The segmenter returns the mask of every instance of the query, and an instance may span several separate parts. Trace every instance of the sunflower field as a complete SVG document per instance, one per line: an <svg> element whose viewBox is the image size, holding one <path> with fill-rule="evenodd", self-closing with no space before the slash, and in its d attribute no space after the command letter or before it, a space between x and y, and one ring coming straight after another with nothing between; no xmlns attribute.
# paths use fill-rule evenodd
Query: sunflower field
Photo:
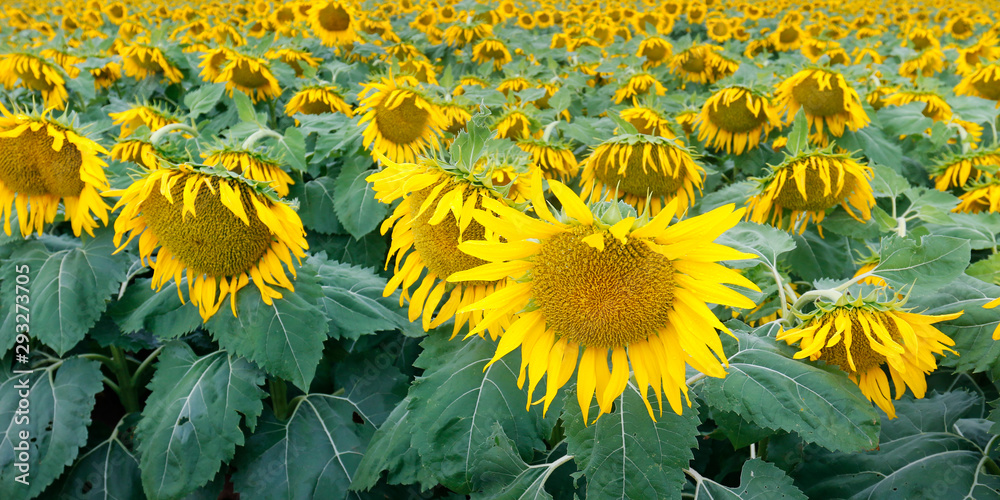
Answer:
<svg viewBox="0 0 1000 500"><path fill-rule="evenodd" d="M0 499L919 499L1000 499L1000 3L993 0L624 0L253 0L4 0L0 22Z"/></svg>

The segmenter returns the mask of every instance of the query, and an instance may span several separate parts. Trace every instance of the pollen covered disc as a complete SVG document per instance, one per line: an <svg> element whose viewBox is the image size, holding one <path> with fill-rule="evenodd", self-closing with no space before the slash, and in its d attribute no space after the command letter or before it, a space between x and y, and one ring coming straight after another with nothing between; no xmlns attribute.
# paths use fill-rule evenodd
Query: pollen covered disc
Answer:
<svg viewBox="0 0 1000 500"><path fill-rule="evenodd" d="M433 206L411 222L415 249L428 269L439 277L445 278L456 272L468 270L487 262L458 250L459 236L458 222L450 212L437 225L428 224L434 212ZM462 234L461 241L474 241L484 239L485 228L476 221L472 221ZM412 194L409 200L411 208L409 216L414 217L434 187L429 187ZM467 285L485 284L490 282L466 282Z"/></svg>
<svg viewBox="0 0 1000 500"><path fill-rule="evenodd" d="M47 193L62 196L78 196L85 187L80 175L82 160L81 152L70 141L63 141L63 147L58 151L52 150L53 139L43 127L36 131L27 128L18 137L0 138L0 181L11 190L28 195L42 195Z"/></svg>
<svg viewBox="0 0 1000 500"><path fill-rule="evenodd" d="M820 175L818 167L811 163L804 170L802 174L805 180L806 199L803 198L795 182L791 177L787 178L781 189L775 197L775 203L787 209L803 211L821 211L835 206L841 203L844 194L852 192L855 182L853 176L844 173L844 185L838 190L836 183L836 164L832 165L829 193L826 193L825 184Z"/></svg>
<svg viewBox="0 0 1000 500"><path fill-rule="evenodd" d="M885 363L886 359L885 355L877 353L871 346L871 341L865 334L864 328L859 322L856 311L849 313L851 325L851 337L850 354L856 370L851 369L847 356L847 349L843 341L837 343L833 346L824 349L820 358L828 363L833 364L848 372L856 371L861 372L876 368ZM900 341L901 335L894 321L889 319L879 322L888 332L893 340Z"/></svg>
<svg viewBox="0 0 1000 500"><path fill-rule="evenodd" d="M581 240L595 232L592 227L583 226L546 240L535 260L532 279L533 297L550 326L560 335L584 346L604 348L620 347L644 340L668 324L674 293L674 269L669 259L649 249L640 239L629 239L625 245L607 233L603 252Z"/></svg>
<svg viewBox="0 0 1000 500"><path fill-rule="evenodd" d="M320 25L325 29L332 32L337 32L346 30L350 26L351 18L349 13L340 5L336 3L329 3L319 11L318 16Z"/></svg>
<svg viewBox="0 0 1000 500"><path fill-rule="evenodd" d="M729 103L719 102L717 106L709 106L708 113L712 124L721 129L734 133L747 133L756 130L767 121L767 116L763 113L756 115L749 109L745 98L741 98Z"/></svg>
<svg viewBox="0 0 1000 500"><path fill-rule="evenodd" d="M681 165L664 165L657 150L662 146L646 145L626 146L620 146L629 149L627 165L624 171L620 173L619 154L615 148L598 156L595 168L596 178L611 189L617 188L621 192L631 194L645 198L647 193L656 196L669 196L678 192L684 185L685 173ZM648 157L644 158L643 147L652 149ZM669 158L671 151L662 151L663 157Z"/></svg>
<svg viewBox="0 0 1000 500"><path fill-rule="evenodd" d="M172 185L171 194L175 203L171 203L156 189L152 190L148 198L142 202L141 209L149 230L156 236L160 244L183 262L190 269L213 276L234 276L247 271L257 264L271 245L271 235L267 227L257 216L256 210L249 198L256 195L237 183L232 186L239 193L249 222L249 226L224 206L217 194L213 194L206 186L202 186L194 203L196 216L189 213L182 216L184 178ZM216 181L214 185L218 194L219 189Z"/></svg>
<svg viewBox="0 0 1000 500"><path fill-rule="evenodd" d="M845 112L845 98L844 91L834 80L829 87L821 88L815 74L803 80L792 88L792 95L809 114L822 117L834 116Z"/></svg>
<svg viewBox="0 0 1000 500"><path fill-rule="evenodd" d="M377 104L375 110L375 124L383 137L396 144L407 144L418 140L422 135L430 118L428 110L418 107L416 94L407 92L406 96L402 98L397 106L390 109L385 104L399 98L394 94Z"/></svg>

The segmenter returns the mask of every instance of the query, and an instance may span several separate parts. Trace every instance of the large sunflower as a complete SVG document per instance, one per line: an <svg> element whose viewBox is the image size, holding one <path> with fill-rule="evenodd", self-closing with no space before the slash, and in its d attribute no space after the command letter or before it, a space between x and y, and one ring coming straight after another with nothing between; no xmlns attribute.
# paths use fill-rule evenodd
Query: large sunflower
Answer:
<svg viewBox="0 0 1000 500"><path fill-rule="evenodd" d="M355 38L355 14L353 8L349 5L335 0L313 4L308 16L310 25L315 35L327 46L343 46L351 44Z"/></svg>
<svg viewBox="0 0 1000 500"><path fill-rule="evenodd" d="M582 175L583 193L589 193L591 201L621 199L642 212L647 204L652 215L657 215L664 205L675 208L677 217L683 215L693 203L695 189L701 190L705 174L704 169L696 163L685 148L666 138L639 134L615 136L598 146L585 161ZM675 199L679 201L675 204L669 202Z"/></svg>
<svg viewBox="0 0 1000 500"><path fill-rule="evenodd" d="M956 187L964 187L969 180L979 181L984 175L989 176L986 172L975 167L991 165L1000 165L1000 150L992 149L959 155L951 155L943 159L930 168L931 172L931 177L934 181L936 189L943 191Z"/></svg>
<svg viewBox="0 0 1000 500"><path fill-rule="evenodd" d="M252 278L266 305L283 296L271 286L295 290L282 264L295 276L291 257L303 258L308 247L301 221L295 211L283 202L264 195L250 182L229 171L184 165L151 170L125 189L105 192L105 196L122 196L114 208L122 210L115 223L115 244L121 252L133 238L139 237L139 257L154 270L151 286L158 290L171 279L175 281L180 299L185 301L181 289L186 271L188 299L197 306L204 322L216 313L228 295L233 313L237 315L235 294ZM158 246L155 261L152 256ZM128 239L120 241L127 232Z"/></svg>
<svg viewBox="0 0 1000 500"><path fill-rule="evenodd" d="M714 149L739 154L757 147L762 135L766 136L775 126L780 126L781 122L777 111L771 104L767 97L754 92L750 89L742 86L731 86L718 91L707 100L697 119L699 133L697 140L711 142Z"/></svg>
<svg viewBox="0 0 1000 500"><path fill-rule="evenodd" d="M760 184L757 192L748 200L749 220L763 224L769 222L776 227L804 232L810 220L819 226L825 217L826 211L840 204L851 217L863 222L871 219L871 210L875 203L870 182L872 171L868 166L859 164L848 156L813 151L800 153L796 156L788 158L767 177L759 180ZM792 212L785 218L785 210Z"/></svg>
<svg viewBox="0 0 1000 500"><path fill-rule="evenodd" d="M209 152L205 158L205 164L210 166L221 165L228 170L236 172L249 179L266 183L281 197L288 196L289 186L294 184L293 180L281 167L281 162L266 153L254 150L246 150L242 148L233 148L225 147Z"/></svg>
<svg viewBox="0 0 1000 500"><path fill-rule="evenodd" d="M270 64L266 59L247 56L236 52L231 52L229 61L223 67L220 73L215 79L215 83L226 83L226 89L231 97L235 89L245 93L255 102L261 100L268 100L278 96L283 92L276 79L270 70Z"/></svg>
<svg viewBox="0 0 1000 500"><path fill-rule="evenodd" d="M1000 106L1000 63L995 63L982 66L978 69L962 79L954 89L955 94L973 96L994 101L998 101L998 106Z"/></svg>
<svg viewBox="0 0 1000 500"><path fill-rule="evenodd" d="M58 66L54 65L39 57L30 54L20 53L12 53L0 57L0 81L8 91L15 87L20 80L20 86L40 92L47 108L64 109L68 96L65 81Z"/></svg>
<svg viewBox="0 0 1000 500"><path fill-rule="evenodd" d="M855 131L867 125L871 121L862 107L860 98L857 93L846 81L840 73L828 69L813 68L800 71L779 84L775 97L780 113L787 113L786 121L790 124L800 108L804 109L810 130L815 128L814 142L825 144L829 141L824 130L828 130L834 136L839 137L843 135L845 128Z"/></svg>
<svg viewBox="0 0 1000 500"><path fill-rule="evenodd" d="M896 418L892 399L899 399L908 386L916 398L923 398L927 389L925 376L937 368L935 354L951 351L955 341L931 325L960 317L962 312L937 316L912 313L902 307L902 301L879 301L875 295L850 301L845 294L835 303L818 301L816 310L800 317L804 325L780 333L777 338L790 344L799 343L800 351L793 357L824 361L846 371L849 378L861 388L863 394L888 414L889 418ZM890 391L890 379L893 384L894 398Z"/></svg>
<svg viewBox="0 0 1000 500"><path fill-rule="evenodd" d="M366 83L360 94L361 102L356 111L362 117L357 125L365 127L363 134L364 146L373 152L382 154L395 162L414 162L418 154L439 149L438 138L449 124L441 111L415 88L401 84L390 78L382 78L381 81Z"/></svg>
<svg viewBox="0 0 1000 500"><path fill-rule="evenodd" d="M45 223L54 222L62 199L66 219L70 221L75 235L79 236L82 229L93 237L93 228L97 227L94 215L107 225L109 207L100 196L100 192L109 188L104 169L107 165L97 154L109 154L101 145L77 133L69 126L52 119L45 114L38 116L11 113L0 104L0 219L4 224L4 233L11 235L10 221L16 211L22 237L26 237L33 232L41 234Z"/></svg>
<svg viewBox="0 0 1000 500"><path fill-rule="evenodd" d="M474 331L499 325L504 331L491 364L520 346L522 360L518 385L529 379L529 406L541 378L546 377L543 412L576 371L577 400L587 424L591 403L596 394L600 415L608 413L629 382L631 372L642 393L652 386L662 416L662 393L675 413L682 413L682 394L686 397L686 365L711 377L725 376L723 346L716 329L727 331L705 302L752 309L755 303L724 284L736 284L756 291L758 287L738 273L719 265L719 261L754 257L713 241L739 221L745 211L729 205L670 226L676 207L667 208L654 218L616 211L617 204L588 207L571 189L556 181L549 181L549 187L560 201L565 214L550 213L539 183L532 182L532 203L541 220L534 219L496 200L484 200L483 206L498 215L483 213L475 217L496 237L484 242L466 241L459 245L461 251L489 263L450 276L452 282L511 279L506 287L461 310L480 311L489 318L511 318L508 326L485 319ZM652 406L646 403L651 418L656 418Z"/></svg>

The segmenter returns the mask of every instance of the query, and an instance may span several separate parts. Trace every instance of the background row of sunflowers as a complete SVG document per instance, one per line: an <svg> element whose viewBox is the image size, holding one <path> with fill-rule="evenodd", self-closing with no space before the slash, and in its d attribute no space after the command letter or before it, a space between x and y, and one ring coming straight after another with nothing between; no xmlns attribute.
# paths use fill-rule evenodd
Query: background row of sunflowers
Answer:
<svg viewBox="0 0 1000 500"><path fill-rule="evenodd" d="M32 368L32 423L9 426L0 448L0 498L143 498L291 497L662 498L690 497L909 498L932 490L938 498L1000 498L997 415L985 403L999 399L1000 340L1000 214L1000 24L991 6L976 2L906 1L880 5L860 1L474 2L101 2L15 2L0 12L0 80L6 91L0 107L0 340L14 369ZM32 483L18 482L16 445L21 427L31 430ZM13 420L21 376L9 372L0 385L0 412ZM21 343L31 343L28 363L13 357Z"/></svg>

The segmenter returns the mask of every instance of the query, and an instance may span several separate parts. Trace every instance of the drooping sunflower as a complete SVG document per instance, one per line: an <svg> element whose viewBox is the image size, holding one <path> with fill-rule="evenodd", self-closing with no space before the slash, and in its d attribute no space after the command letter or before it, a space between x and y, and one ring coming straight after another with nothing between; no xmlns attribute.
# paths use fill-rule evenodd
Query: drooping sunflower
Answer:
<svg viewBox="0 0 1000 500"><path fill-rule="evenodd" d="M579 170L579 164L569 144L539 139L523 139L517 141L517 146L531 155L532 167L541 170L543 177L547 179L558 179L564 182L576 176Z"/></svg>
<svg viewBox="0 0 1000 500"><path fill-rule="evenodd" d="M520 76L513 76L500 81L496 86L496 90L503 93L506 98L512 93L516 93L531 87L531 82L525 78ZM480 79L479 81L471 80L467 83L464 77L461 84L465 85L474 84L478 85L482 81L484 88L488 88L490 85Z"/></svg>
<svg viewBox="0 0 1000 500"><path fill-rule="evenodd" d="M988 173L975 167L990 165L1000 165L1000 150L993 149L978 151L960 155L950 155L930 166L931 176L935 184L935 188L941 191L946 191L954 187L965 187L970 178L974 181L979 181L985 176L989 176Z"/></svg>
<svg viewBox="0 0 1000 500"><path fill-rule="evenodd" d="M5 234L11 235L11 221L13 214L17 214L21 236L26 237L32 233L42 234L44 225L54 221L62 200L66 220L70 221L75 235L79 236L82 230L93 236L93 229L98 226L95 216L107 225L109 207L101 197L100 192L109 188L104 169L108 164L97 155L109 153L101 145L75 131L70 125L51 118L45 113L40 115L12 114L0 103L0 212Z"/></svg>
<svg viewBox="0 0 1000 500"><path fill-rule="evenodd" d="M64 109L68 95L66 87L66 82L59 67L35 55L24 53L11 53L0 57L0 81L8 91L20 83L20 86L40 92L47 108Z"/></svg>
<svg viewBox="0 0 1000 500"><path fill-rule="evenodd" d="M960 40L964 40L972 36L975 31L975 25L969 18L964 15L957 15L950 18L944 29L944 31L953 37Z"/></svg>
<svg viewBox="0 0 1000 500"><path fill-rule="evenodd" d="M504 112L495 122L495 127L498 133L497 138L516 140L528 139L534 136L533 131L539 127L538 122L522 109L518 108L512 108Z"/></svg>
<svg viewBox="0 0 1000 500"><path fill-rule="evenodd" d="M447 45L457 48L461 48L493 35L493 29L492 25L476 20L458 22L449 26L444 31L443 38Z"/></svg>
<svg viewBox="0 0 1000 500"><path fill-rule="evenodd" d="M713 83L736 72L739 67L739 63L720 54L722 47L708 44L694 46L672 57L670 61L671 72L681 77L686 81L707 84Z"/></svg>
<svg viewBox="0 0 1000 500"><path fill-rule="evenodd" d="M179 83L183 78L183 74L173 63L169 61L160 48L140 43L133 43L121 46L119 54L123 62L123 70L126 76L141 79L156 75L161 75L163 79L172 83Z"/></svg>
<svg viewBox="0 0 1000 500"><path fill-rule="evenodd" d="M119 137L122 138L132 135L140 126L146 126L152 133L167 125L175 123L179 123L179 119L157 106L149 104L136 104L127 110L119 112L109 113L109 117L113 119L113 124L121 126Z"/></svg>
<svg viewBox="0 0 1000 500"><path fill-rule="evenodd" d="M94 80L95 90L110 88L116 82L121 78L121 65L114 61L108 61L103 67L90 69L89 72Z"/></svg>
<svg viewBox="0 0 1000 500"><path fill-rule="evenodd" d="M879 86L869 92L866 96L866 101L871 105L874 110L878 111L886 105L885 98L899 90L897 87Z"/></svg>
<svg viewBox="0 0 1000 500"><path fill-rule="evenodd" d="M252 278L266 305L283 296L275 287L295 290L282 264L295 276L292 255L300 261L308 247L302 223L295 211L283 202L262 193L253 183L225 170L183 164L177 167L167 167L151 170L125 189L105 192L105 196L122 196L114 208L122 210L115 223L115 244L121 252L133 238L139 237L140 260L154 269L151 287L158 290L173 278L177 286L179 299L183 302L182 285L186 274L188 299L197 306L204 322L214 315L228 295L233 314L237 315L235 295Z"/></svg>
<svg viewBox="0 0 1000 500"><path fill-rule="evenodd" d="M384 155L394 162L414 162L417 154L438 149L438 138L448 126L447 121L439 109L423 96L418 89L404 84L400 85L399 80L384 77L380 80L364 84L364 88L359 95L361 102L356 111L362 117L358 125L364 127L364 146L370 150Z"/></svg>
<svg viewBox="0 0 1000 500"><path fill-rule="evenodd" d="M816 302L817 310L800 317L804 325L780 333L777 338L791 344L798 343L800 350L793 356L798 359L822 360L843 370L869 400L873 402L891 418L896 418L892 399L899 399L908 387L916 398L923 398L927 388L925 376L937 368L935 356L948 351L957 354L950 348L955 342L932 325L939 322L951 320L961 316L962 312L938 316L913 313L903 308L904 300L881 300L874 294L868 297L851 300L845 295L835 303L823 301ZM893 385L893 394L890 393L890 379Z"/></svg>
<svg viewBox="0 0 1000 500"><path fill-rule="evenodd" d="M943 51L937 48L930 48L921 52L916 56L901 63L899 67L899 75L915 80L918 76L929 77L944 70L947 59Z"/></svg>
<svg viewBox="0 0 1000 500"><path fill-rule="evenodd" d="M230 58L214 81L216 83L226 83L226 89L229 95L233 95L234 90L238 90L248 95L255 104L260 100L268 100L278 96L283 92L270 69L270 63L266 59L247 56L234 51L230 54Z"/></svg>
<svg viewBox="0 0 1000 500"><path fill-rule="evenodd" d="M212 166L220 165L228 170L238 173L243 177L268 184L275 191L280 198L288 195L290 186L294 184L293 179L281 168L281 162L266 151L248 150L243 148L224 147L208 152L205 158L205 165Z"/></svg>
<svg viewBox="0 0 1000 500"><path fill-rule="evenodd" d="M322 84L303 86L289 101L285 107L286 116L293 116L297 114L313 115L317 114L339 112L353 118L353 111L342 95L342 91L336 85Z"/></svg>
<svg viewBox="0 0 1000 500"><path fill-rule="evenodd" d="M494 200L484 200L483 206L498 215L480 214L476 219L498 237L485 242L467 241L458 246L463 252L489 263L450 276L451 283L511 278L506 287L461 310L479 311L491 318L510 318L507 325L484 320L474 331L499 325L504 330L491 364L519 347L522 360L518 385L529 380L528 405L535 400L534 392L542 378L546 377L543 412L547 410L560 388L576 374L577 399L586 424L595 394L601 415L608 413L629 382L631 372L643 395L652 386L662 416L664 393L672 411L681 414L686 393L686 365L713 378L725 376L723 348L717 330L727 331L705 302L748 308L755 303L724 284L735 284L755 291L759 288L738 273L716 263L723 260L754 258L713 241L739 221L745 210L728 206L670 225L676 207L669 207L653 218L622 210L618 204L603 203L589 207L571 189L556 181L548 181L551 190L561 202L564 214L554 215L548 208L539 183L532 183L532 202L541 221ZM650 417L657 418L651 405L646 404Z"/></svg>
<svg viewBox="0 0 1000 500"><path fill-rule="evenodd" d="M273 60L280 60L292 67L297 77L305 77L305 67L316 68L323 62L322 58L316 57L306 50L287 47L274 50L269 50L265 55L266 58Z"/></svg>
<svg viewBox="0 0 1000 500"><path fill-rule="evenodd" d="M998 101L998 106L1000 106L1000 63L993 63L981 67L961 80L954 89L955 95L966 95L978 97L989 100Z"/></svg>
<svg viewBox="0 0 1000 500"><path fill-rule="evenodd" d="M983 212L994 213L1000 212L1000 178L993 176L988 176L977 182L971 182L970 185L964 187L965 191L959 198L960 202L953 210L953 212L970 213L981 213Z"/></svg>
<svg viewBox="0 0 1000 500"><path fill-rule="evenodd" d="M899 106L915 102L920 102L925 104L923 111L923 115L936 121L948 121L952 116L952 110L950 106L938 93L932 91L900 90L889 95L882 100L885 105Z"/></svg>
<svg viewBox="0 0 1000 500"><path fill-rule="evenodd" d="M487 38L480 41L474 45L472 55L472 61L481 64L492 63L494 70L499 71L512 60L510 52L506 46L501 40L494 38Z"/></svg>
<svg viewBox="0 0 1000 500"><path fill-rule="evenodd" d="M355 25L356 14L350 4L334 0L325 2L312 4L309 14L309 24L314 34L327 46L343 46L351 44L355 39Z"/></svg>
<svg viewBox="0 0 1000 500"><path fill-rule="evenodd" d="M659 36L651 36L641 41L637 50L636 56L646 58L642 66L645 68L657 67L667 63L672 56L673 48L669 41Z"/></svg>
<svg viewBox="0 0 1000 500"><path fill-rule="evenodd" d="M742 86L731 86L715 92L706 102L697 119L699 133L698 140L713 143L712 147L717 150L724 150L728 153L742 154L744 150L751 150L758 146L762 133L765 137L773 128L782 124L777 111L767 97Z"/></svg>
<svg viewBox="0 0 1000 500"><path fill-rule="evenodd" d="M673 128L670 124L670 120L657 110L647 106L635 106L621 110L620 117L634 126L639 134L651 135L663 137L670 139L676 139L676 135Z"/></svg>
<svg viewBox="0 0 1000 500"><path fill-rule="evenodd" d="M956 67L957 73L963 76L967 76L975 72L981 65L1000 58L1000 42L996 33L986 32L973 46L958 49L959 53L959 57L956 61Z"/></svg>
<svg viewBox="0 0 1000 500"><path fill-rule="evenodd" d="M614 95L614 102L619 105L628 98L634 105L639 96L651 95L662 96L666 94L666 88L651 74L647 72L641 72L633 75L619 86Z"/></svg>
<svg viewBox="0 0 1000 500"><path fill-rule="evenodd" d="M797 230L800 234L804 232L810 220L820 228L828 210L839 205L852 217L862 222L871 219L871 210L875 203L870 182L873 174L870 167L858 163L848 155L833 154L821 151L805 151L793 157L788 157L766 177L758 180L759 184L757 191L748 201L748 220L762 224L769 223L780 229ZM786 210L790 212L789 217L785 218Z"/></svg>
<svg viewBox="0 0 1000 500"><path fill-rule="evenodd" d="M768 40L773 50L785 52L799 49L806 35L797 24L783 24L768 36Z"/></svg>
<svg viewBox="0 0 1000 500"><path fill-rule="evenodd" d="M441 112L447 123L445 131L453 135L457 135L460 131L465 130L468 122L472 119L472 115L467 107L455 101L445 101L443 102L436 102L435 104Z"/></svg>
<svg viewBox="0 0 1000 500"><path fill-rule="evenodd" d="M376 199L387 204L400 200L394 211L380 227L383 235L392 227L392 242L386 262L386 269L394 259L394 275L383 292L386 297L402 287L401 304L409 300L409 319L413 321L422 316L422 326L427 331L455 317L453 336L467 324L474 329L485 317L481 312L457 312L462 308L505 286L501 279L479 280L458 285L444 282L452 274L476 267L485 262L461 252L457 247L461 241L483 240L486 230L472 215L489 200L502 199L517 192L512 184L524 182L517 175L504 186L494 182L499 164L489 159L477 165L467 165L459 161L451 163L431 158L421 158L418 163L397 163L375 152L384 169L367 177L367 181L373 183ZM494 338L500 333L492 324L490 330ZM526 164L521 164L521 176L527 173ZM410 290L419 281L416 291Z"/></svg>
<svg viewBox="0 0 1000 500"><path fill-rule="evenodd" d="M812 68L802 70L780 83L777 89L775 100L781 114L787 113L786 123L791 123L800 108L804 109L810 130L815 128L815 136L821 144L827 144L828 138L823 130L827 130L837 138L843 135L845 128L855 131L867 125L870 121L861 104L860 97L840 73L828 69Z"/></svg>
<svg viewBox="0 0 1000 500"><path fill-rule="evenodd" d="M118 161L135 163L149 169L155 169L160 167L161 159L161 153L153 143L149 142L148 138L130 137L126 139L120 139L112 148L109 154L110 157Z"/></svg>
<svg viewBox="0 0 1000 500"><path fill-rule="evenodd" d="M705 173L704 169L697 164L685 148L666 138L639 134L616 136L598 145L585 161L581 179L583 184L582 193L590 195L590 201L623 199L626 203L643 212L648 203L651 215L657 215L665 205L675 208L677 217L682 216L695 201L694 191L702 189ZM670 203L676 199L678 203Z"/></svg>

